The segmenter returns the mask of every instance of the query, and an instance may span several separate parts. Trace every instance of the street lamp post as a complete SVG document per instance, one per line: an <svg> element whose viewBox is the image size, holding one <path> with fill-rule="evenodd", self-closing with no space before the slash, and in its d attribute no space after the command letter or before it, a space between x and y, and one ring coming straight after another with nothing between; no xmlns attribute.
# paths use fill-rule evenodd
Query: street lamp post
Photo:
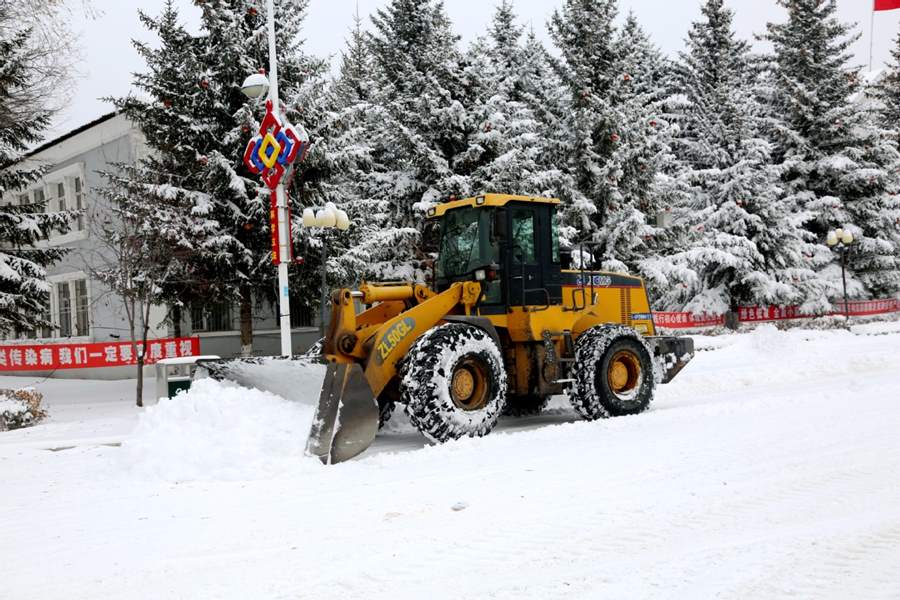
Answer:
<svg viewBox="0 0 900 600"><path fill-rule="evenodd" d="M826 238L827 245L833 250L837 249L840 253L842 276L845 321L849 328L849 308L846 273L846 254L850 246L855 243L854 237L849 230L838 228L838 229L829 231Z"/></svg>
<svg viewBox="0 0 900 600"><path fill-rule="evenodd" d="M350 227L351 223L346 212L337 208L333 203L328 202L323 209L317 211L311 208L304 209L302 223L304 228L314 228L322 230L321 240L322 244L321 287L319 330L320 336L324 338L325 326L325 316L327 309L327 282L326 278L327 268L327 232L330 228L345 231Z"/></svg>
<svg viewBox="0 0 900 600"><path fill-rule="evenodd" d="M280 180L275 189L279 256L277 264L280 326L281 338L281 355L289 357L292 353L289 277L288 270L291 254L291 247L288 206L284 185ZM245 81L242 87L243 93L251 98L260 98L268 88L268 97L272 104L274 113L281 118L281 109L278 91L278 68L276 50L274 4L273 0L267 0L267 22L269 57L269 78L261 73L250 75Z"/></svg>

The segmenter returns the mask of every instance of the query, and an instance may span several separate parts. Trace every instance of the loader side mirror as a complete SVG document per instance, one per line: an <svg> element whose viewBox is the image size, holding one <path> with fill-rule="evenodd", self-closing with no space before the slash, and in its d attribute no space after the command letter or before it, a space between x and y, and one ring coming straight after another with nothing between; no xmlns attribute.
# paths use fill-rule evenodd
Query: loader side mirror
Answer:
<svg viewBox="0 0 900 600"><path fill-rule="evenodd" d="M508 240L508 231L506 215L506 211L500 209L495 210L493 215L491 236L492 240L500 240L504 241Z"/></svg>
<svg viewBox="0 0 900 600"><path fill-rule="evenodd" d="M440 240L440 221L433 219L425 222L422 233L422 246L421 248L424 253L435 253L438 251Z"/></svg>

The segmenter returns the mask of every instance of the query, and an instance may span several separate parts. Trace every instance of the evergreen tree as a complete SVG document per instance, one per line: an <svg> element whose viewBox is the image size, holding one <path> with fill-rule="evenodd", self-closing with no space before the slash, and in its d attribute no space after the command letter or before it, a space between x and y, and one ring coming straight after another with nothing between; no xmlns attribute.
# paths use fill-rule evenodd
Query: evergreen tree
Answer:
<svg viewBox="0 0 900 600"><path fill-rule="evenodd" d="M661 233L649 222L666 204L672 194L668 181L659 175L669 159L671 130L663 117L666 63L659 50L654 46L633 15L629 15L614 41L620 75L613 88L612 100L617 108L619 140L607 166L608 180L611 185L611 193L605 225L595 238L603 243L599 255L604 269L627 272L639 269L642 262L655 255L659 245L656 237Z"/></svg>
<svg viewBox="0 0 900 600"><path fill-rule="evenodd" d="M881 80L877 82L871 94L880 104L877 108L880 110L881 122L891 130L897 130L900 126L900 88L900 33L898 33L891 51L892 60L882 75Z"/></svg>
<svg viewBox="0 0 900 600"><path fill-rule="evenodd" d="M821 243L828 229L839 225L852 232L858 242L848 256L852 292L856 295L879 295L896 293L900 288L900 244L896 229L898 210L896 197L898 156L896 143L887 132L874 125L864 103L853 102L860 87L858 71L849 66L851 59L850 46L858 37L852 26L838 21L836 0L778 0L788 11L787 22L777 24L769 23L766 38L773 46L770 98L775 159L783 165L782 179L790 202L810 233ZM820 272L832 285L833 294L840 290L840 269L832 265Z"/></svg>
<svg viewBox="0 0 900 600"><path fill-rule="evenodd" d="M550 23L550 35L563 56L555 63L556 69L569 94L567 111L561 126L567 137L564 143L566 173L570 178L570 185L559 191L564 204L564 220L573 227L569 232L583 239L591 239L605 225L614 191L607 170L610 159L620 138L617 116L612 107L611 99L616 80L621 75L614 46L615 34L614 20L617 13L615 0L566 0L561 10L554 11Z"/></svg>
<svg viewBox="0 0 900 600"><path fill-rule="evenodd" d="M188 248L184 259L190 266L193 296L206 302L239 303L242 352L252 352L253 302L274 301L275 270L271 263L268 193L242 163L243 151L250 137L257 131L264 103L248 101L239 88L245 77L268 64L265 4L257 0L203 0L200 37L189 36L177 22L177 13L170 1L159 20L142 17L146 26L160 36L160 49L137 45L149 68L147 73L136 76L136 85L147 93L148 102L130 97L116 102L143 129L152 153L137 172L141 182L165 200L159 210L171 210L185 216L174 237ZM276 0L276 33L279 56L279 87L285 113L289 121L309 127L310 99L318 97L317 89L307 84L324 73L324 62L307 57L302 51L299 33L308 0ZM314 201L321 174L313 160L295 169L291 197L293 202ZM173 225L177 220L160 219Z"/></svg>
<svg viewBox="0 0 900 600"><path fill-rule="evenodd" d="M555 11L550 24L551 34L564 59L556 66L570 93L569 116L562 122L567 138L566 172L573 185L562 190L561 195L566 202L565 215L577 238L595 243L594 261L604 268L617 271L634 270L652 251L650 243L658 232L648 223L659 209L662 195L658 187L665 184L664 178L659 177L660 169L667 159L667 144L661 131L668 128L659 115L664 64L662 58L632 17L620 32L613 26L617 12L615 0L567 0L560 11Z"/></svg>
<svg viewBox="0 0 900 600"><path fill-rule="evenodd" d="M220 231L219 223L209 215L210 196L202 190L205 158L216 142L208 128L202 126L204 115L213 108L214 99L205 91L209 82L199 61L201 43L184 29L173 1L169 0L158 18L139 11L139 18L146 29L158 37L160 43L152 45L136 41L134 45L146 65L146 72L134 74L134 85L143 94L111 99L112 103L138 126L152 151L136 164L118 166L117 172L106 174L109 189L105 191L114 213L130 214L135 207L126 205L133 197L154 207L154 217L136 228L145 243L167 249L173 258L169 268L155 273L159 290L156 299L170 305L175 334L181 335L182 309L191 302L224 297L229 289L210 272L216 254L227 251L214 242ZM104 237L102 230L96 233Z"/></svg>
<svg viewBox="0 0 900 600"><path fill-rule="evenodd" d="M458 37L453 32L442 2L438 0L393 0L373 16L374 32L366 42L372 56L375 92L372 98L380 124L374 134L374 162L366 177L367 197L378 201L389 200L377 214L386 225L378 239L381 244L395 242L388 255L378 262L383 275L394 278L413 278L421 275L416 268L416 261L425 257L418 241L409 244L409 231L420 229L426 208L452 195L463 196L470 194L470 166L463 161L473 123L467 111L471 91L463 76L462 57L457 47Z"/></svg>
<svg viewBox="0 0 900 600"><path fill-rule="evenodd" d="M413 276L407 269L415 256L406 249L417 246L419 229L411 224L403 225L395 222L394 182L391 171L394 137L389 126L391 117L378 101L374 62L370 50L370 36L363 30L362 21L357 15L342 57L339 76L332 87L331 110L325 119L322 131L322 141L317 144L327 158L331 175L328 179L326 196L348 212L353 224L350 230L335 238L327 270L334 286L353 285L365 279L380 280Z"/></svg>
<svg viewBox="0 0 900 600"><path fill-rule="evenodd" d="M474 166L471 178L472 193L509 193L529 195L553 195L561 174L547 159L549 151L545 130L534 109L531 93L553 82L543 56L533 48L524 48L521 41L523 28L516 23L511 1L504 0L498 7L486 36L476 41L467 52L466 78L474 83L470 113L475 125L464 160Z"/></svg>
<svg viewBox="0 0 900 600"><path fill-rule="evenodd" d="M47 325L50 287L46 280L45 268L63 257L63 251L55 248L36 248L35 244L55 230L66 232L70 226L71 212L45 214L46 205L27 202L0 207L0 334L17 334ZM31 92L35 77L29 41L33 31L22 27L4 2L0 7L0 121L3 125L0 129L0 197L14 198L40 178L43 169L22 166L26 150L41 139L41 132L49 123L50 116L40 98L34 97Z"/></svg>
<svg viewBox="0 0 900 600"><path fill-rule="evenodd" d="M761 132L764 114L756 98L755 83L748 64L749 44L737 38L732 28L733 12L724 6L724 0L707 0L702 9L703 19L692 24L678 71L680 92L685 99L680 122L683 130L675 145L683 167L682 177L692 194L681 217L689 237L689 247L670 258L673 265L687 269L666 284L666 301L674 307L714 314L737 310L740 305L804 303L807 308L821 308L822 290L811 261L822 248L809 243L792 219L779 184L779 171L771 162L771 148Z"/></svg>

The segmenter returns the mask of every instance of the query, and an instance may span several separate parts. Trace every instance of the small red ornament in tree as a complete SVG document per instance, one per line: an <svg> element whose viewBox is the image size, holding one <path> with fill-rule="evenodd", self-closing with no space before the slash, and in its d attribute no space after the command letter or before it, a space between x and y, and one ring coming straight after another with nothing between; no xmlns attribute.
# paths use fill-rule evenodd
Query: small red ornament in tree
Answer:
<svg viewBox="0 0 900 600"><path fill-rule="evenodd" d="M163 102L164 107L167 108L171 108L172 106L172 101L169 99L164 99Z"/></svg>
<svg viewBox="0 0 900 600"><path fill-rule="evenodd" d="M632 78L630 74L628 73L624 73L623 76L623 80L627 82L631 81Z"/></svg>
<svg viewBox="0 0 900 600"><path fill-rule="evenodd" d="M209 161L208 157L204 155L200 155L197 159L198 164L202 166L207 166Z"/></svg>
<svg viewBox="0 0 900 600"><path fill-rule="evenodd" d="M209 87L209 80L206 78L202 78L199 82L199 86L203 89L208 89Z"/></svg>
<svg viewBox="0 0 900 600"><path fill-rule="evenodd" d="M657 121L655 120L651 120L649 123L650 127L651 127L655 128L657 125Z"/></svg>
<svg viewBox="0 0 900 600"><path fill-rule="evenodd" d="M486 133L491 131L492 129L492 125L490 122L486 122L483 127L483 131Z"/></svg>
<svg viewBox="0 0 900 600"><path fill-rule="evenodd" d="M610 137L610 138L613 143L617 143L620 141L620 137L617 133L613 133Z"/></svg>
<svg viewBox="0 0 900 600"><path fill-rule="evenodd" d="M245 124L243 125L242 126L242 132L244 133L248 133L251 131L251 127L249 125Z"/></svg>
<svg viewBox="0 0 900 600"><path fill-rule="evenodd" d="M243 228L244 230L249 232L250 231L254 228L252 223L248 222L246 223L244 223Z"/></svg>
<svg viewBox="0 0 900 600"><path fill-rule="evenodd" d="M247 11L248 16L252 17L256 17L258 14L258 10L254 7L249 7Z"/></svg>

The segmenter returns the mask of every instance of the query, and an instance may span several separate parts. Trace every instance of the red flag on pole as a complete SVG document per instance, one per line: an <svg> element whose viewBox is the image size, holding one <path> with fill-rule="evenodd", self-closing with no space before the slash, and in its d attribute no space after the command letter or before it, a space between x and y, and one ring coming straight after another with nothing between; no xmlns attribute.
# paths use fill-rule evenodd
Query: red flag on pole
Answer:
<svg viewBox="0 0 900 600"><path fill-rule="evenodd" d="M874 0L874 11L887 11L896 9L900 9L900 0Z"/></svg>

